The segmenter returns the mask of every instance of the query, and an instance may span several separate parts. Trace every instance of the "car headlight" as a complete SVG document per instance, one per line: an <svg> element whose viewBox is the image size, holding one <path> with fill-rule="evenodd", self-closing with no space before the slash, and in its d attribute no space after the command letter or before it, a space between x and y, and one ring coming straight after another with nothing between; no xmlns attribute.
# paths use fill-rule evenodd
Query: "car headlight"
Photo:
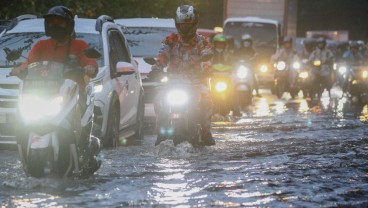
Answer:
<svg viewBox="0 0 368 208"><path fill-rule="evenodd" d="M23 119L30 122L39 120L48 117L55 116L61 111L63 102L63 97L61 96L56 97L52 99L47 99L40 97L36 95L23 95L20 101L19 106L20 113Z"/></svg>
<svg viewBox="0 0 368 208"><path fill-rule="evenodd" d="M188 99L188 95L186 91L182 90L170 90L166 95L166 99L169 104L169 105L178 106L185 105L187 103Z"/></svg>
<svg viewBox="0 0 368 208"><path fill-rule="evenodd" d="M166 76L164 76L161 80L162 83L166 83L168 81L168 77Z"/></svg>
<svg viewBox="0 0 368 208"><path fill-rule="evenodd" d="M347 69L347 67L345 66L340 66L338 69L339 73L343 75L344 74L346 73Z"/></svg>
<svg viewBox="0 0 368 208"><path fill-rule="evenodd" d="M299 61L298 63L297 61L293 63L293 68L296 69L300 69L301 65Z"/></svg>
<svg viewBox="0 0 368 208"><path fill-rule="evenodd" d="M266 73L268 70L268 66L266 65L262 65L260 66L260 70L262 73Z"/></svg>
<svg viewBox="0 0 368 208"><path fill-rule="evenodd" d="M282 71L286 69L286 63L283 61L279 61L276 65L277 70L278 70Z"/></svg>
<svg viewBox="0 0 368 208"><path fill-rule="evenodd" d="M247 77L249 69L246 67L242 65L242 66L239 67L237 71L237 74L236 74L238 78L243 79Z"/></svg>
<svg viewBox="0 0 368 208"><path fill-rule="evenodd" d="M366 70L362 72L362 76L364 80L365 79L368 77L368 70L367 72Z"/></svg>
<svg viewBox="0 0 368 208"><path fill-rule="evenodd" d="M302 71L299 75L300 78L305 79L309 77L309 73L305 71L303 73Z"/></svg>
<svg viewBox="0 0 368 208"><path fill-rule="evenodd" d="M216 90L216 91L221 92L225 91L227 89L227 85L226 82L220 81L216 83L216 88L215 86Z"/></svg>
<svg viewBox="0 0 368 208"><path fill-rule="evenodd" d="M98 93L102 91L103 89L103 85L102 81L98 81L94 83L93 89L94 93Z"/></svg>

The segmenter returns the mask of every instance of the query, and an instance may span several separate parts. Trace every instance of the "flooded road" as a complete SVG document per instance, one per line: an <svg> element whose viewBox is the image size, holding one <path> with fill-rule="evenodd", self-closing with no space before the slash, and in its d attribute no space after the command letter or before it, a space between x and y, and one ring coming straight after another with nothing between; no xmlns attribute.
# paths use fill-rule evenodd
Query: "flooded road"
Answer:
<svg viewBox="0 0 368 208"><path fill-rule="evenodd" d="M17 152L9 150L0 150L0 200L2 207L124 207L128 206L149 207L155 206L162 207L180 206L187 207L368 207L368 106L357 105L340 98L338 92L333 92L333 99L324 96L320 103L313 103L300 98L293 100L286 96L279 100L263 90L263 98L254 98L252 106L245 110L241 118L214 116L213 130L217 145L198 150L193 148L188 144L181 144L175 147L168 141L154 147L155 135L147 134L141 143L102 151L103 164L93 177L81 180L42 179L26 178L21 167Z"/></svg>

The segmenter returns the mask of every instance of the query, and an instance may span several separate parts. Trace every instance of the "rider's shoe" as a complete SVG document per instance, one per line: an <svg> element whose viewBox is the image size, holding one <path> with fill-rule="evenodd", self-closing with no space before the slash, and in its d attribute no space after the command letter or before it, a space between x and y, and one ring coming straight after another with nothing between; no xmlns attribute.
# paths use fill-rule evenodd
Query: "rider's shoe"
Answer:
<svg viewBox="0 0 368 208"><path fill-rule="evenodd" d="M202 141L205 146L212 146L216 144L216 143L213 137L211 132L207 131L209 132L204 132L202 135Z"/></svg>

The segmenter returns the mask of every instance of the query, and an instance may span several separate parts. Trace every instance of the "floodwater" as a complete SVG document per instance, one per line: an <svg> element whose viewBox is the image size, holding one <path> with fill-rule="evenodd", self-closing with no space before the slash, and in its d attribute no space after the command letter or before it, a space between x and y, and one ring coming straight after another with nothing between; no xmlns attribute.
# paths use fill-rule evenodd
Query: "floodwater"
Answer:
<svg viewBox="0 0 368 208"><path fill-rule="evenodd" d="M291 101L287 95L279 99L263 90L263 98L254 98L252 106L245 110L241 118L214 116L213 130L217 145L197 150L185 143L174 147L169 140L155 147L155 135L147 134L142 142L113 149L104 149L101 155L103 162L101 169L92 177L80 180L72 179L37 179L25 177L16 151L8 150L0 150L0 201L2 207L170 207L174 206L187 207L360 207L368 207L368 106L360 105L348 101L337 92L333 92L333 99L329 99L325 94L319 103L312 103L300 98Z"/></svg>

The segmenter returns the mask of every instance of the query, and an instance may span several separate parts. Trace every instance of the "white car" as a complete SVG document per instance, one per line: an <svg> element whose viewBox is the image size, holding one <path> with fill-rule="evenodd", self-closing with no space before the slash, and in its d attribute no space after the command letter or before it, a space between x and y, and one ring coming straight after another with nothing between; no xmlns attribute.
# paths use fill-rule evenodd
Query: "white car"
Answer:
<svg viewBox="0 0 368 208"><path fill-rule="evenodd" d="M155 88L161 84L159 83L153 82L146 79L147 75L151 70L151 65L147 64L144 60L144 58L156 58L160 50L162 41L170 34L177 31L176 30L174 19L150 18L129 18L125 19L117 19L114 21L126 28L123 31L126 37L131 48L133 57L137 60L139 70L141 74L143 80L143 84L145 95L146 111L145 109L146 114L145 119L147 120L155 116L152 103L154 97L156 93Z"/></svg>
<svg viewBox="0 0 368 208"><path fill-rule="evenodd" d="M99 71L96 77L90 81L94 82L95 100L96 105L95 112L96 123L101 126L101 137L104 147L113 147L126 142L128 138L134 138L141 139L143 135L142 133L144 112L143 91L142 82L136 61L132 57L129 46L120 26L114 22L112 18L103 15L96 19L87 19L75 17L75 26L76 38L85 40L90 46L95 48L101 53L101 57L97 60L99 67ZM0 139L0 143L8 143L15 142L14 135L14 130L17 100L22 82L18 77L8 77L11 68L20 64L26 59L31 48L38 40L47 38L44 34L44 18L39 18L32 17L28 18L15 20L13 27L5 29L0 37ZM22 54L19 58L15 60L8 55L15 52Z"/></svg>

